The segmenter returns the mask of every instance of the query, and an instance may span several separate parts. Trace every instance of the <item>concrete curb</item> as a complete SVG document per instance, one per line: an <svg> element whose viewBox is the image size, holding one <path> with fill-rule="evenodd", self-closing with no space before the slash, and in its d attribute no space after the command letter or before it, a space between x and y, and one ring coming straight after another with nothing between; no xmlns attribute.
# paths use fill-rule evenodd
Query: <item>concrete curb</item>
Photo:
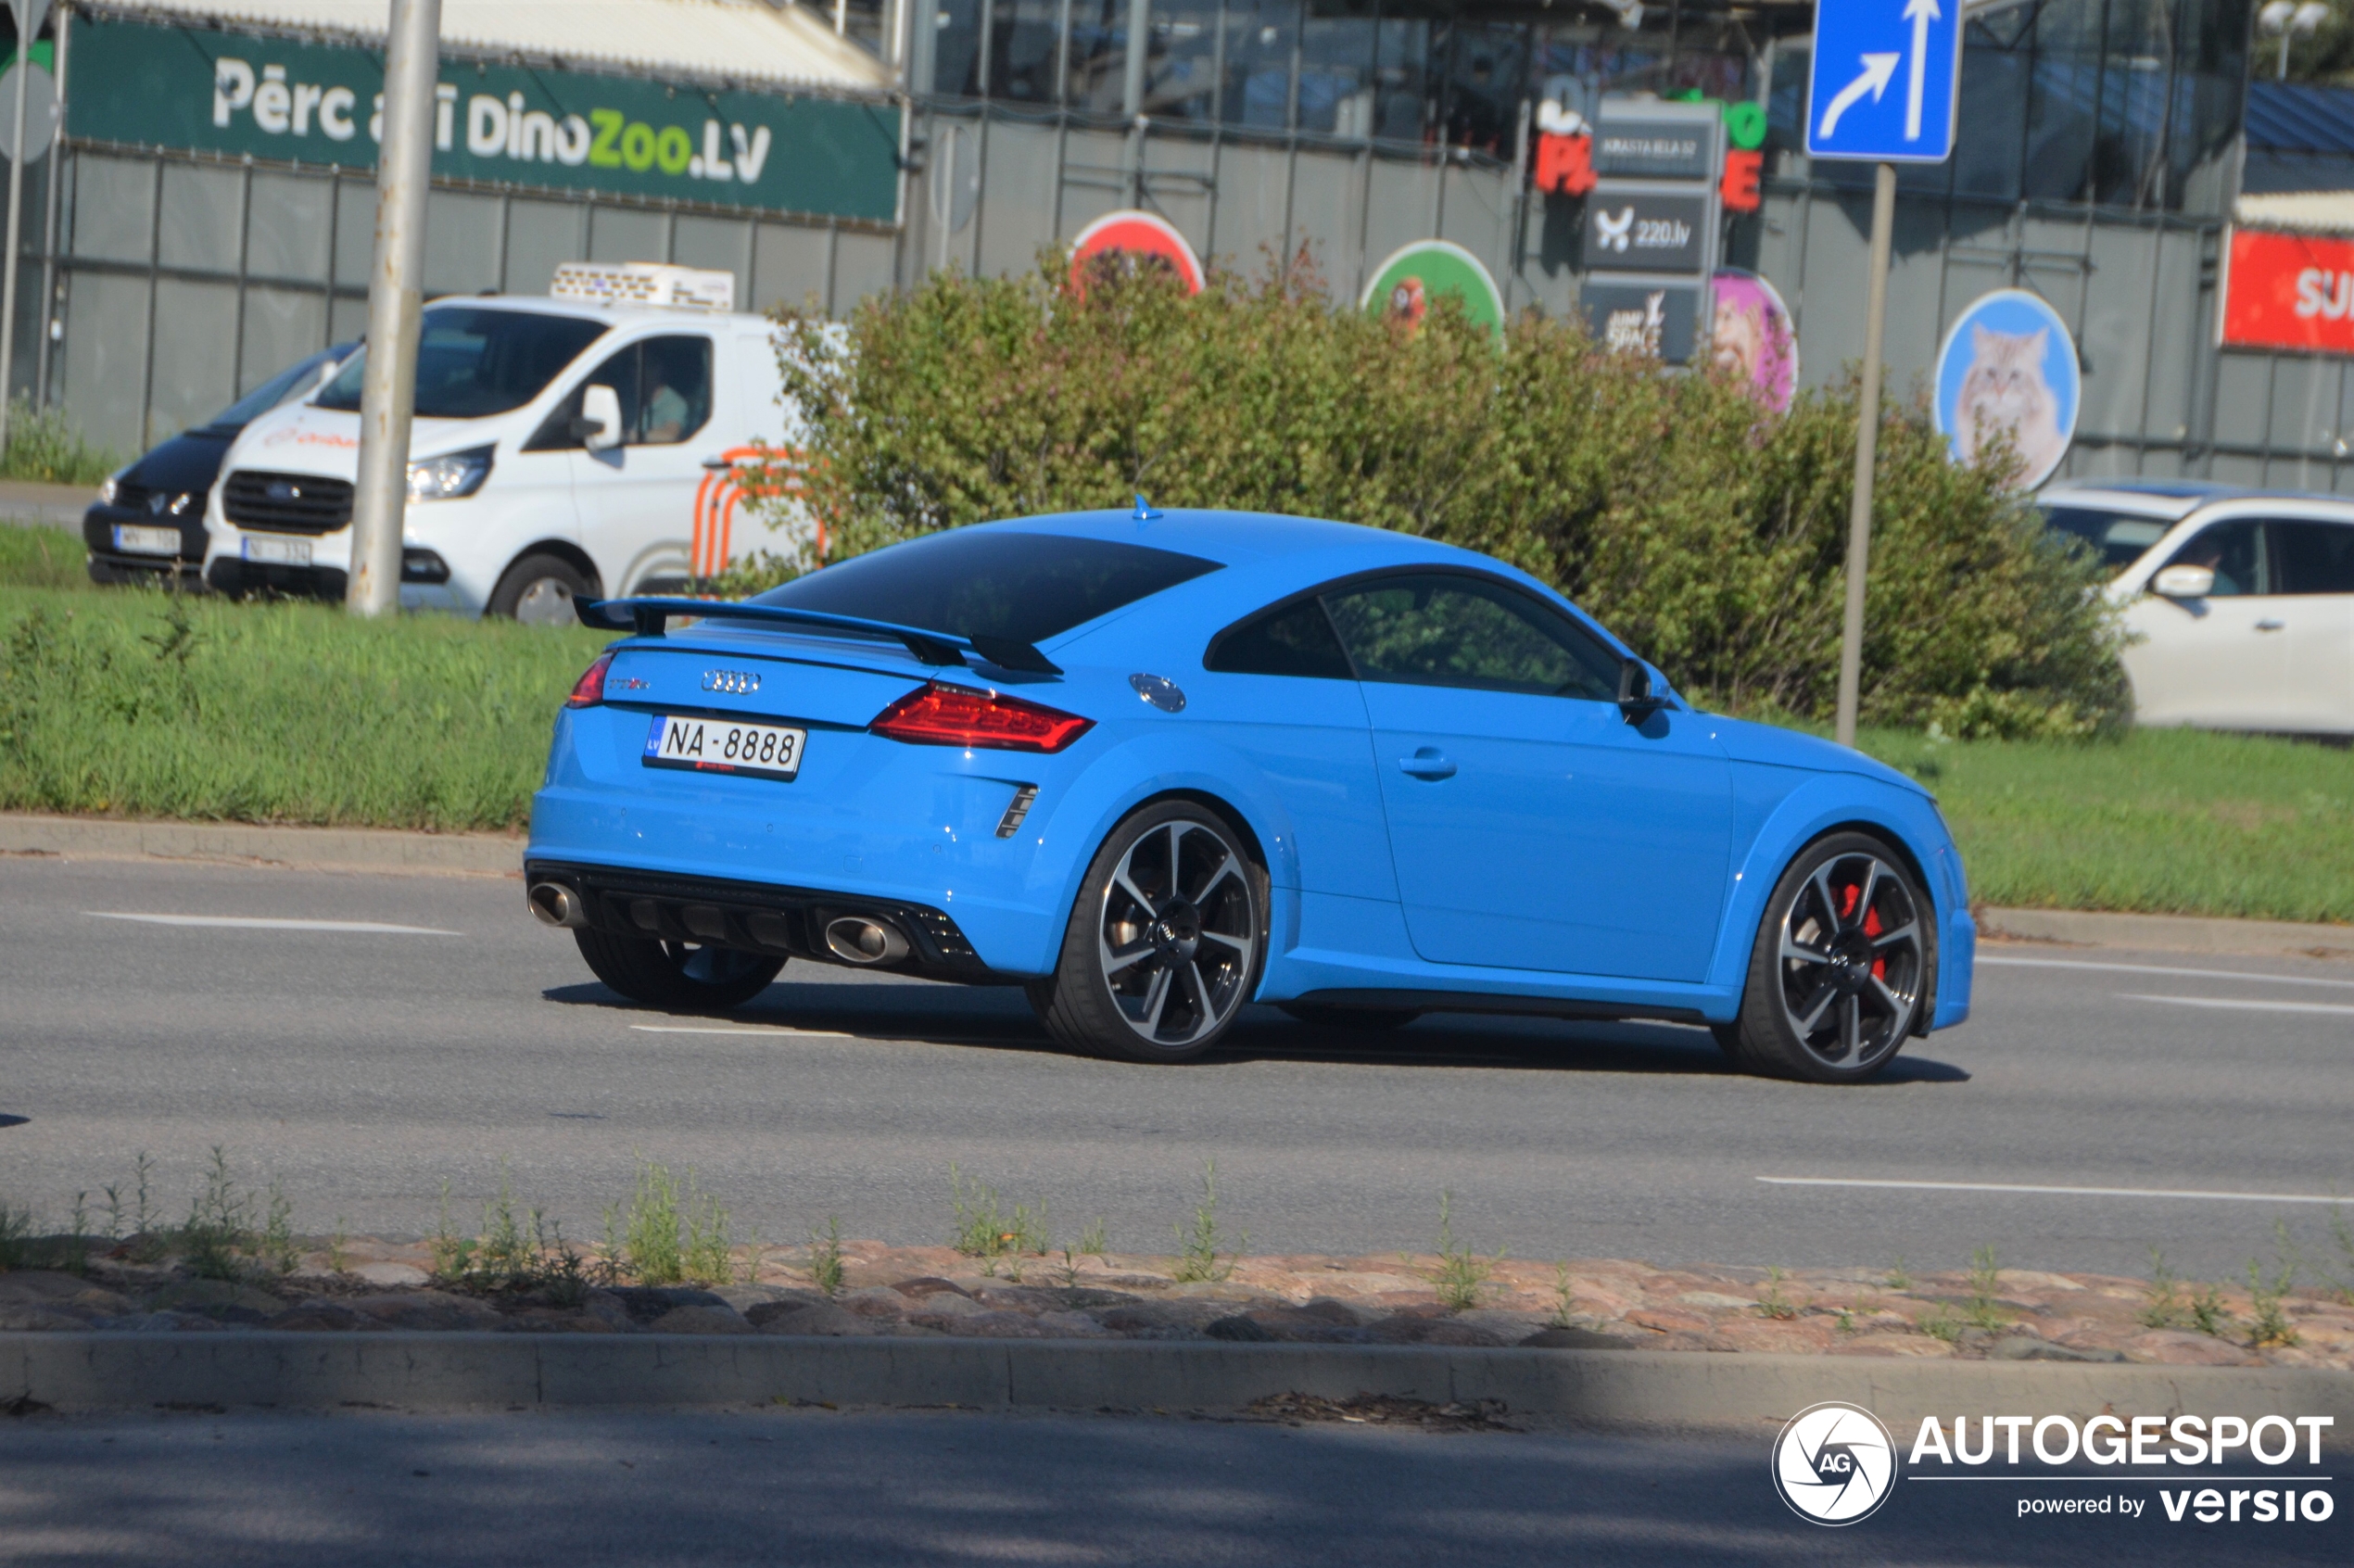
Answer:
<svg viewBox="0 0 2354 1568"><path fill-rule="evenodd" d="M260 826L177 821L135 821L0 813L0 854L50 855L74 859L180 859L322 869L445 874L520 875L523 839L487 832L440 834L378 829Z"/></svg>
<svg viewBox="0 0 2354 1568"><path fill-rule="evenodd" d="M1982 936L2095 946L2248 955L2354 958L2354 927L2298 922L1982 906L1974 912Z"/></svg>
<svg viewBox="0 0 2354 1568"><path fill-rule="evenodd" d="M214 1334L0 1334L0 1405L23 1397L66 1411L184 1406L313 1408L374 1404L401 1410L738 1406L802 1400L844 1405L1066 1409L1233 1409L1287 1391L1340 1398L1369 1392L1439 1402L1495 1398L1519 1412L1608 1422L1709 1423L1778 1421L1823 1399L1862 1404L1901 1430L1966 1413L2095 1414L2332 1415L2331 1443L2354 1443L2354 1373L2297 1368L2208 1368L1659 1352L1080 1341L846 1339L755 1336L323 1334L250 1332Z"/></svg>

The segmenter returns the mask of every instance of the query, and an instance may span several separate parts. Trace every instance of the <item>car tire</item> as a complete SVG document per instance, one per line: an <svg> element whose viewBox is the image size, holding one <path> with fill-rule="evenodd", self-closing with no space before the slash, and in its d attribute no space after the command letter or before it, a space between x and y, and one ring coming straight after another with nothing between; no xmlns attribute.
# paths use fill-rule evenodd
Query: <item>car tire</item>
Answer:
<svg viewBox="0 0 2354 1568"><path fill-rule="evenodd" d="M1241 832L1220 813L1192 801L1175 800L1150 803L1123 819L1100 847L1082 879L1053 975L1028 984L1027 993L1051 1036L1070 1049L1145 1063L1178 1063L1200 1057L1222 1037L1258 985L1266 949L1268 881Z"/></svg>
<svg viewBox="0 0 2354 1568"><path fill-rule="evenodd" d="M681 943L585 929L574 932L581 955L600 980L629 1000L651 1005L689 1009L728 1009L741 1005L762 993L783 968L786 960L710 945Z"/></svg>
<svg viewBox="0 0 2354 1568"><path fill-rule="evenodd" d="M1754 942L1740 1010L1728 1053L1747 1071L1820 1083L1859 1083L1881 1072L1915 1030L1934 970L1934 910L1903 857L1878 837L1846 831L1817 840L1790 864L1769 896Z"/></svg>
<svg viewBox="0 0 2354 1568"><path fill-rule="evenodd" d="M1279 1009L1302 1024L1322 1029L1369 1032L1393 1031L1408 1025L1422 1016L1419 1010L1405 1008L1355 1007L1313 1004L1278 1003Z"/></svg>
<svg viewBox="0 0 2354 1568"><path fill-rule="evenodd" d="M578 624L574 600L597 594L591 580L572 562L553 554L535 551L513 562L493 590L487 611L489 615L530 625L562 626Z"/></svg>

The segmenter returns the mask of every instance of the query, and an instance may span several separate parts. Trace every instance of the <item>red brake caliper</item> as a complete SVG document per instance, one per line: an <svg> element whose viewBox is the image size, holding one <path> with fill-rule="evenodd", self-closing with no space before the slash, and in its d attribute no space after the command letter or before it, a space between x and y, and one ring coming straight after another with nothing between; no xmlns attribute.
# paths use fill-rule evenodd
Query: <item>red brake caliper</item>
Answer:
<svg viewBox="0 0 2354 1568"><path fill-rule="evenodd" d="M1842 922L1852 917L1862 891L1860 884L1850 884L1841 890L1841 903L1838 917ZM1865 911L1863 931L1867 938L1876 939L1885 929L1875 907ZM1885 980L1886 960L1884 956L1876 956L1870 971L1876 980Z"/></svg>

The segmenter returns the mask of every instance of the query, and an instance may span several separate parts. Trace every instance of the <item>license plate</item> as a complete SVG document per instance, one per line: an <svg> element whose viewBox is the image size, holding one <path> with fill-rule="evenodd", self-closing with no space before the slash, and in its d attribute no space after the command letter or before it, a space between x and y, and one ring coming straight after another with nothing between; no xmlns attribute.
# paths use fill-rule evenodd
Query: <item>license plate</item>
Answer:
<svg viewBox="0 0 2354 1568"><path fill-rule="evenodd" d="M312 560L312 541L308 539L260 536L247 536L241 540L243 559L254 563L296 566L309 566Z"/></svg>
<svg viewBox="0 0 2354 1568"><path fill-rule="evenodd" d="M806 741L806 730L795 727L694 717L657 715L648 735L642 761L647 765L746 774L787 779L795 778Z"/></svg>
<svg viewBox="0 0 2354 1568"><path fill-rule="evenodd" d="M118 550L133 553L176 555L180 549L182 537L179 528L117 525L112 529L114 544Z"/></svg>

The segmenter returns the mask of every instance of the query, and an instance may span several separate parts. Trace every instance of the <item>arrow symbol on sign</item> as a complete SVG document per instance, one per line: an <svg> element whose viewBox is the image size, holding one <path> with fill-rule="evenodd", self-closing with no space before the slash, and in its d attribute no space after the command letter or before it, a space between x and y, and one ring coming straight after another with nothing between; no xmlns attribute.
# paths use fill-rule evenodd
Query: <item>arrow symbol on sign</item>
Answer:
<svg viewBox="0 0 2354 1568"><path fill-rule="evenodd" d="M1905 138L1907 142L1920 139L1928 34L1930 24L1942 15L1937 0L1907 0L1903 16L1913 23Z"/></svg>
<svg viewBox="0 0 2354 1568"><path fill-rule="evenodd" d="M1883 95L1892 79L1901 53L1863 53L1859 57L1864 67L1863 72L1837 94L1829 105L1816 134L1819 141L1829 141L1844 112L1868 92L1876 104Z"/></svg>

